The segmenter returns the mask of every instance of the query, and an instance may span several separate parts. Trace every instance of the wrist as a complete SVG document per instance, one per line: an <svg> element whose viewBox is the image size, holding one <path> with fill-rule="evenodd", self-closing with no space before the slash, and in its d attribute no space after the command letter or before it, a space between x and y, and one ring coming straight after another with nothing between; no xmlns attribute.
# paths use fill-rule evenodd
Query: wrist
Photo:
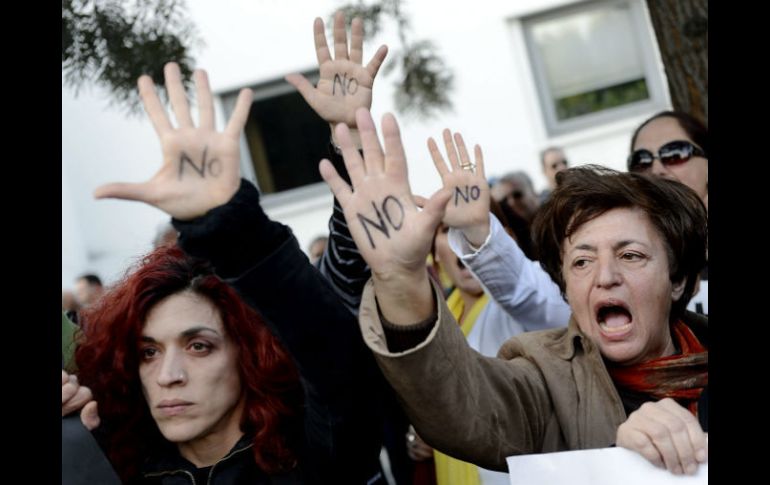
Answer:
<svg viewBox="0 0 770 485"><path fill-rule="evenodd" d="M489 219L487 218L484 223L461 228L460 229L465 239L473 248L478 249L485 243L490 233L490 228Z"/></svg>
<svg viewBox="0 0 770 485"><path fill-rule="evenodd" d="M433 292L426 268L418 272L406 272L392 273L386 276L373 274L373 283L380 310L385 318L394 325L412 325L416 322L422 321L430 317L434 312Z"/></svg>

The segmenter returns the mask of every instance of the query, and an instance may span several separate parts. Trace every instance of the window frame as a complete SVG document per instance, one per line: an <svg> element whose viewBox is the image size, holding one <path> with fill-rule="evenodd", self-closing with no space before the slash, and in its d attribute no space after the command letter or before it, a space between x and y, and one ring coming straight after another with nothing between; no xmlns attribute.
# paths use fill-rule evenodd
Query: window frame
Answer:
<svg viewBox="0 0 770 485"><path fill-rule="evenodd" d="M560 136L665 109L667 105L667 91L666 81L661 62L657 55L657 44L651 22L643 0L597 0L574 4L526 16L520 18L530 69L533 79L546 132L549 137ZM563 120L558 120L555 100L548 85L543 57L535 42L532 32L534 27L541 23L588 11L617 6L627 4L634 28L632 32L640 49L642 60L644 77L649 95L648 99L613 107Z"/></svg>

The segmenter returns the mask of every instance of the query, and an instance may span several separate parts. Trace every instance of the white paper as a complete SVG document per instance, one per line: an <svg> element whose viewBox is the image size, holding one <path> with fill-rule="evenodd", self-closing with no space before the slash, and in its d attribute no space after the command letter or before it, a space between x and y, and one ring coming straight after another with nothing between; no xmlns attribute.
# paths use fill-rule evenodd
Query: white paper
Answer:
<svg viewBox="0 0 770 485"><path fill-rule="evenodd" d="M640 454L621 447L514 456L507 458L511 485L553 485L557 484L578 485L703 485L708 483L708 464L700 464L696 475L675 475L666 470L655 467Z"/></svg>

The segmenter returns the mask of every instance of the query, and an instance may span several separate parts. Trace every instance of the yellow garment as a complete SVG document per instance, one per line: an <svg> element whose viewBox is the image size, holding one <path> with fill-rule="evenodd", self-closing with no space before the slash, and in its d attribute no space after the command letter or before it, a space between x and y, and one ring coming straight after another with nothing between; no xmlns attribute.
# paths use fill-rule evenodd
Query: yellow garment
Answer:
<svg viewBox="0 0 770 485"><path fill-rule="evenodd" d="M438 485L481 485L478 470L475 465L453 458L434 449L434 457L436 472L436 478ZM476 301L460 324L462 331L466 338L471 331L480 313L489 301L489 296L485 293ZM447 306L458 322L464 311L464 303L459 290L455 289L447 299Z"/></svg>

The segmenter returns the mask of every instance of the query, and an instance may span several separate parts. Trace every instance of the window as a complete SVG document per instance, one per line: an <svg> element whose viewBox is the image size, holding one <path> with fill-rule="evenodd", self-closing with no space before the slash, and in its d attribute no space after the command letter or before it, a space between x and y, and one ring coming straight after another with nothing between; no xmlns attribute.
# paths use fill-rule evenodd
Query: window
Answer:
<svg viewBox="0 0 770 485"><path fill-rule="evenodd" d="M641 0L587 2L521 20L534 77L549 134L557 135L662 108L666 105L662 77L656 66L654 36Z"/></svg>
<svg viewBox="0 0 770 485"><path fill-rule="evenodd" d="M265 83L249 86L255 94L244 131L241 148L242 170L244 177L256 182L262 194L281 194L280 200L302 198L316 192L313 188L300 189L307 186L317 185L316 190L328 191L322 182L318 169L319 160L327 155L330 136L330 126L319 117L292 86L281 79ZM231 115L240 88L221 94L226 120ZM314 84L318 77L318 70L302 73Z"/></svg>

